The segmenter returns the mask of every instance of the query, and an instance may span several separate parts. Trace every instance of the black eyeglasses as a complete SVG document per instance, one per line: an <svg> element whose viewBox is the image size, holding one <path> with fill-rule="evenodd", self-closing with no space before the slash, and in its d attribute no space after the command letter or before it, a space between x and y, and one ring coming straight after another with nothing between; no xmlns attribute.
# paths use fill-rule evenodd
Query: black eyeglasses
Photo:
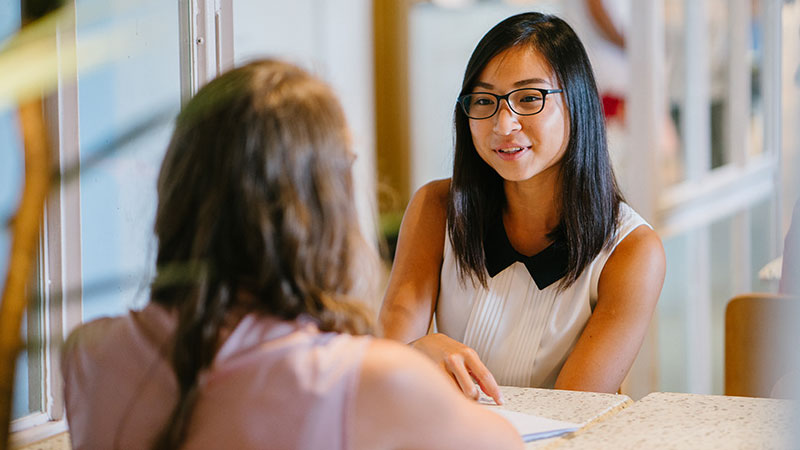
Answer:
<svg viewBox="0 0 800 450"><path fill-rule="evenodd" d="M499 109L500 100L505 99L511 111L519 115L525 116L537 114L543 110L545 103L546 96L549 94L561 93L563 89L522 88L511 91L504 95L498 95L486 92L479 92L467 94L458 97L458 103L462 108L467 117L478 120L492 117Z"/></svg>

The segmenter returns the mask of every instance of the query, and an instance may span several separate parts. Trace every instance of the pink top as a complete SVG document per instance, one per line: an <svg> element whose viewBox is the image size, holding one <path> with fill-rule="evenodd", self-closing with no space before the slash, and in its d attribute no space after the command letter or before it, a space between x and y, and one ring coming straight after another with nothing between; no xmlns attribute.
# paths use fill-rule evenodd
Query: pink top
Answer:
<svg viewBox="0 0 800 450"><path fill-rule="evenodd" d="M370 338L320 332L310 320L285 321L249 314L239 323L219 350L211 369L200 376L199 396L192 415L184 448L346 449L350 447L353 401L362 359ZM118 318L104 318L85 324L73 332L64 348L62 360L68 420L73 448L150 448L169 416L177 398L177 383L168 361L164 357L168 339L175 325L175 318L161 306L151 304L144 309Z"/></svg>

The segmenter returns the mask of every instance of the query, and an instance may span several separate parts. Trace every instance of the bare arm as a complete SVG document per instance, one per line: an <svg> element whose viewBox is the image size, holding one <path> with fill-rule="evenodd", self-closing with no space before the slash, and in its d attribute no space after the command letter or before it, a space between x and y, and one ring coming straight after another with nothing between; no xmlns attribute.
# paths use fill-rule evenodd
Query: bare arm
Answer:
<svg viewBox="0 0 800 450"><path fill-rule="evenodd" d="M389 341L377 340L371 343L364 360L355 405L354 448L359 449L522 449L522 442L516 430L500 416L467 399L456 390L443 374L428 359L401 345Z"/></svg>
<svg viewBox="0 0 800 450"><path fill-rule="evenodd" d="M440 366L443 371L449 374L465 395L477 400L479 393L474 384L473 379L478 382L481 388L499 404L503 402L498 386L492 375L478 357L474 350L440 333L427 335L438 296L445 237L447 202L450 180L440 180L426 184L414 195L404 215L398 239L398 248L380 315L380 320L384 337L406 343L410 343Z"/></svg>
<svg viewBox="0 0 800 450"><path fill-rule="evenodd" d="M616 392L630 368L641 346L662 288L666 264L662 244L656 233L646 226L640 226L628 235L616 248L606 263L598 281L598 300L594 311L572 352L565 363L556 382L556 389L581 390L599 392Z"/></svg>
<svg viewBox="0 0 800 450"><path fill-rule="evenodd" d="M418 190L411 200L402 220L395 258L379 318L385 337L407 343L426 335L429 328L438 295L440 274L443 257L446 221L446 210L449 180L441 180L427 184Z"/></svg>

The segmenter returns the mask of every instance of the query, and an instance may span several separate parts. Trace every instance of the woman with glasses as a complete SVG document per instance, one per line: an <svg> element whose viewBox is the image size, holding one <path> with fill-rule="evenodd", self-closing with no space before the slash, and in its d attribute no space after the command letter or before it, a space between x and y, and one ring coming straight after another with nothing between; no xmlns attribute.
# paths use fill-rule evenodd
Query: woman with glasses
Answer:
<svg viewBox="0 0 800 450"><path fill-rule="evenodd" d="M226 73L203 87L181 112L159 176L155 232L158 239L157 275L152 285L150 305L121 317L100 319L84 325L71 334L62 356L67 412L73 448L173 449L177 448L294 449L522 448L522 441L514 428L498 415L465 399L425 357L397 343L361 336L370 331L370 318L355 298L371 293L362 286L377 261L359 232L353 200L351 166L353 159L342 109L329 88L295 66L274 61L257 61Z"/></svg>
<svg viewBox="0 0 800 450"><path fill-rule="evenodd" d="M396 257L380 317L385 336L408 343L423 352L445 370L466 395L475 398L480 393L474 383L497 401L503 402L497 384L606 392L617 392L643 341L661 289L665 270L664 250L656 233L622 198L608 158L603 113L588 57L575 32L558 17L529 12L503 20L483 37L469 60L455 110L455 149L453 178L425 184L412 198L402 222ZM428 333L435 312L435 333Z"/></svg>

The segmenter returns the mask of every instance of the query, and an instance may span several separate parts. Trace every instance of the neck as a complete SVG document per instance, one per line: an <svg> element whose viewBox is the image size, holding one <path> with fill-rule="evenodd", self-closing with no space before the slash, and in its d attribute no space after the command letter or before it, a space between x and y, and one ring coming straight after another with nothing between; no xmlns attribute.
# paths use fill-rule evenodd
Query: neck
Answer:
<svg viewBox="0 0 800 450"><path fill-rule="evenodd" d="M519 252L528 256L535 254L547 247L551 242L547 235L559 224L561 217L560 187L557 181L557 175L543 173L533 178L520 182L504 182L504 188L506 199L506 207L503 213L503 220L507 235L513 247Z"/></svg>
<svg viewBox="0 0 800 450"><path fill-rule="evenodd" d="M504 188L506 199L506 207L504 213L504 220L520 223L526 223L537 228L550 231L557 226L561 218L561 195L557 169L537 175L530 179L519 182L504 182Z"/></svg>

